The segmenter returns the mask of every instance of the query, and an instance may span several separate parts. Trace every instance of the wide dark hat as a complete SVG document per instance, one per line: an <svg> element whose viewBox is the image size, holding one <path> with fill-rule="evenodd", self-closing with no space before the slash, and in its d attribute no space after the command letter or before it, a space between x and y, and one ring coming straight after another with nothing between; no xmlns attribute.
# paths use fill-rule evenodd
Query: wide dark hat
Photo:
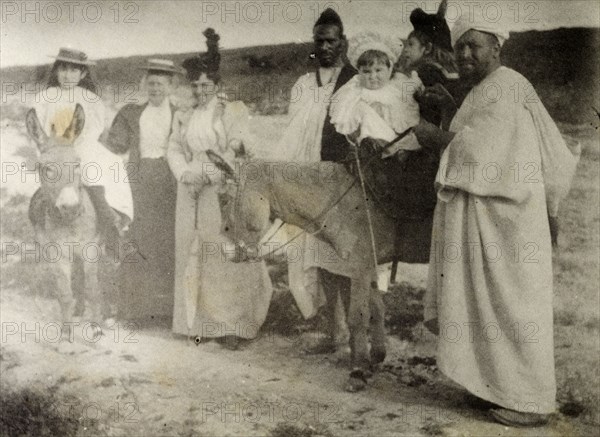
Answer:
<svg viewBox="0 0 600 437"><path fill-rule="evenodd" d="M341 35L344 32L342 20L335 10L331 8L326 8L322 13L316 22L314 26L325 25L334 25L339 27Z"/></svg>
<svg viewBox="0 0 600 437"><path fill-rule="evenodd" d="M202 33L206 38L207 51L196 56L185 60L182 65L186 72L187 79L191 82L197 81L203 73L208 75L218 73L220 66L220 61L221 57L219 51L219 44L220 36L212 28L208 28Z"/></svg>
<svg viewBox="0 0 600 437"><path fill-rule="evenodd" d="M447 0L443 0L440 4L437 14L428 14L420 8L413 10L410 16L410 20L415 30L423 33L427 35L431 38L433 44L437 46L452 52L451 36L449 27L445 19L445 15L447 7Z"/></svg>

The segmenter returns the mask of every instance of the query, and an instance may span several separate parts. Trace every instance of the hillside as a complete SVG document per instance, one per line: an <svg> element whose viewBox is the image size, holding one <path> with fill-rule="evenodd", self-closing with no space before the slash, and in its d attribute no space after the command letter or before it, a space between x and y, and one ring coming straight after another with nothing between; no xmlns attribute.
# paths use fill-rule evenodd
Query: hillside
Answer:
<svg viewBox="0 0 600 437"><path fill-rule="evenodd" d="M503 63L521 73L532 82L552 116L559 121L571 123L597 123L598 119L591 107L600 108L600 29L584 28L562 28L550 31L532 31L520 33L513 33L503 48Z"/></svg>
<svg viewBox="0 0 600 437"><path fill-rule="evenodd" d="M600 109L600 90L598 80L600 69L600 29L584 28L563 28L549 31L533 31L513 33L503 49L503 62L508 66L517 70L531 80L550 112L557 121L572 123L592 123L596 118L591 106ZM240 48L222 51L221 73L227 90L234 97L245 101L253 111L266 115L284 113L287 109L289 91L297 77L310 69L312 62L310 58L311 43ZM106 89L120 85L120 97L127 97L122 87L126 84L139 84L140 71L135 68L149 56L134 56L132 57L100 60L94 70L95 79ZM48 65L35 67L14 67L2 69L3 82L31 83L43 81L48 69ZM193 53L172 55L157 54L152 56L170 59L179 64Z"/></svg>

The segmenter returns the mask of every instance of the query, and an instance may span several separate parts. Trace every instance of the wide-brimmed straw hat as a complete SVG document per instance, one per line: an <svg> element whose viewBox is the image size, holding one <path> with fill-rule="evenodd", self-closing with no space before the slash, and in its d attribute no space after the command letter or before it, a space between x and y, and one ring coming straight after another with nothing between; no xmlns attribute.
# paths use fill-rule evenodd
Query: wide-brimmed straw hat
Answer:
<svg viewBox="0 0 600 437"><path fill-rule="evenodd" d="M175 65L173 61L169 60L161 59L155 59L148 59L144 65L138 68L145 70L149 72L160 72L174 74L183 74L184 70Z"/></svg>
<svg viewBox="0 0 600 437"><path fill-rule="evenodd" d="M60 48L57 56L49 56L57 61L61 61L73 64L90 66L96 64L96 62L89 60L87 55L82 51L70 48Z"/></svg>

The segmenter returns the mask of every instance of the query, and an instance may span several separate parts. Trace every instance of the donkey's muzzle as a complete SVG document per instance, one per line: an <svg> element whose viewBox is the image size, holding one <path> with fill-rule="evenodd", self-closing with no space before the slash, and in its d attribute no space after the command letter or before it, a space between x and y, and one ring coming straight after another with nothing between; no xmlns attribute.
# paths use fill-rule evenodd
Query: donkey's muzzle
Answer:
<svg viewBox="0 0 600 437"><path fill-rule="evenodd" d="M56 212L64 220L71 220L82 214L82 207L79 191L73 187L64 187L59 194L54 204Z"/></svg>

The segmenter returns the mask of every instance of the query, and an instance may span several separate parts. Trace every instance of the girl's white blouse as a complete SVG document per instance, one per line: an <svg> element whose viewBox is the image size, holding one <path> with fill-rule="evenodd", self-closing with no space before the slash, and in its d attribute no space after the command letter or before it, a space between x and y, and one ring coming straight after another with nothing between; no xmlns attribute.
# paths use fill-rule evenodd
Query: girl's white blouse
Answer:
<svg viewBox="0 0 600 437"><path fill-rule="evenodd" d="M99 136L103 133L105 126L105 107L100 97L89 90L77 86L69 90L64 90L58 87L49 87L36 95L34 105L38 117L46 133L52 135L53 125L56 135L62 135L72 120L77 102L84 108L85 120L83 131L73 145L78 149L86 147L97 147Z"/></svg>

